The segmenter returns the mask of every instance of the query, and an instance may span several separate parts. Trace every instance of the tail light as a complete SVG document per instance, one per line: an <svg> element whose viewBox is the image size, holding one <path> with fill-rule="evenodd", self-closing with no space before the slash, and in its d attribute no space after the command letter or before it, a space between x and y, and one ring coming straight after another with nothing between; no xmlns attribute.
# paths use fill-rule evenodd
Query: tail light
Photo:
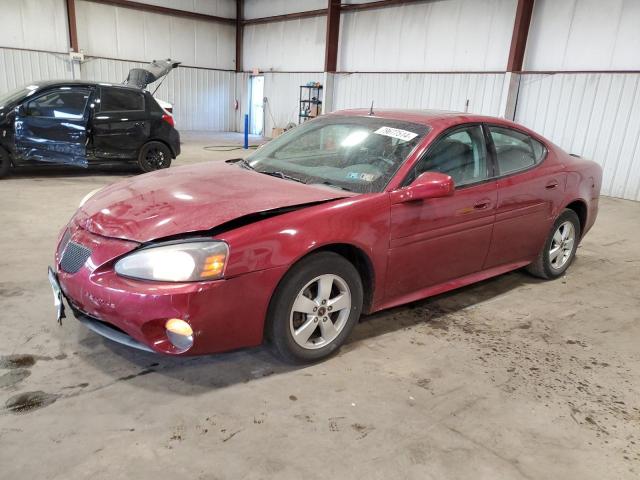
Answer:
<svg viewBox="0 0 640 480"><path fill-rule="evenodd" d="M162 115L162 120L166 121L167 123L173 127L175 127L175 122L173 116L165 113L165 114Z"/></svg>

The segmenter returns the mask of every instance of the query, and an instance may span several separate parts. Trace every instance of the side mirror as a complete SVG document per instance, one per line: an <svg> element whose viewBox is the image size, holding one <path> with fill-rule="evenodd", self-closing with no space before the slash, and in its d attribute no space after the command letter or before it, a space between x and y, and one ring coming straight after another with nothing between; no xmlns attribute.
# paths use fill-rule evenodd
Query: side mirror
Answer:
<svg viewBox="0 0 640 480"><path fill-rule="evenodd" d="M455 187L453 179L448 175L436 172L424 172L408 186L391 192L391 200L393 204L402 203L413 201L450 196L454 194Z"/></svg>
<svg viewBox="0 0 640 480"><path fill-rule="evenodd" d="M26 116L26 109L25 104L21 104L21 105L16 106L14 110L16 114L22 116Z"/></svg>

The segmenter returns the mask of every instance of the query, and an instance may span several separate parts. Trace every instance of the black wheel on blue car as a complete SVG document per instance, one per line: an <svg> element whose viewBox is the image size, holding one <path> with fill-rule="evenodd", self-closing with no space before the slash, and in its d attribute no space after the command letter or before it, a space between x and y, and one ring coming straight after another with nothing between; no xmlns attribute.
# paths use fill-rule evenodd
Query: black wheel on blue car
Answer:
<svg viewBox="0 0 640 480"><path fill-rule="evenodd" d="M293 266L280 283L272 299L267 316L267 336L279 355L287 361L298 363L307 363L321 360L336 352L346 340L360 317L363 301L363 286L359 273L353 265L341 255L331 252L321 252L305 258Z"/></svg>
<svg viewBox="0 0 640 480"><path fill-rule="evenodd" d="M576 213L570 209L565 209L556 220L544 245L536 260L526 267L527 271L533 275L545 279L554 279L560 277L568 268L574 259L575 255L581 235L581 228L579 219Z"/></svg>
<svg viewBox="0 0 640 480"><path fill-rule="evenodd" d="M138 159L138 164L141 170L145 173L170 167L172 158L170 149L163 142L152 141L147 143L141 148Z"/></svg>
<svg viewBox="0 0 640 480"><path fill-rule="evenodd" d="M6 177L9 173L11 166L11 162L10 158L8 154L4 149L0 148L0 178Z"/></svg>

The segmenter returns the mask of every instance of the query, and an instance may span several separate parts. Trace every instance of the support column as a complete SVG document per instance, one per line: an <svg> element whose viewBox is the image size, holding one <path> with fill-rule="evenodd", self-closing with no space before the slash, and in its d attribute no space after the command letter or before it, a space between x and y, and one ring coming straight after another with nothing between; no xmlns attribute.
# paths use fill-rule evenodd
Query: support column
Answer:
<svg viewBox="0 0 640 480"><path fill-rule="evenodd" d="M244 9L244 0L236 0L236 45L235 43L236 51L236 55L235 59L236 63L236 72L243 72L243 33L244 25L243 27Z"/></svg>
<svg viewBox="0 0 640 480"><path fill-rule="evenodd" d="M514 120L517 106L517 99L527 40L529 30L533 11L534 0L518 0L510 49L504 82L499 115L505 118Z"/></svg>

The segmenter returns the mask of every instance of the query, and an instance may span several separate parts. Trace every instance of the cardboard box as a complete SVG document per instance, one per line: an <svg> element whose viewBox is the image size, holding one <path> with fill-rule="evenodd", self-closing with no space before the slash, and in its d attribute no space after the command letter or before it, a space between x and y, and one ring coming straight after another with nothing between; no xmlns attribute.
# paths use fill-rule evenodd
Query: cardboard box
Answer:
<svg viewBox="0 0 640 480"><path fill-rule="evenodd" d="M272 132L271 137L272 139L277 137L283 134L284 132L284 128L272 128Z"/></svg>

